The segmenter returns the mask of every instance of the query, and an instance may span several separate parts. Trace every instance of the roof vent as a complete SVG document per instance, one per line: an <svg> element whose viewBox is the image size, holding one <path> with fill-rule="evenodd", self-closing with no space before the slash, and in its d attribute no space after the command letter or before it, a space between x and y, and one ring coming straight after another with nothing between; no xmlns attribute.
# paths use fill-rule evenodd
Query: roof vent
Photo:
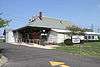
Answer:
<svg viewBox="0 0 100 67"><path fill-rule="evenodd" d="M62 20L60 20L60 23L63 24Z"/></svg>
<svg viewBox="0 0 100 67"><path fill-rule="evenodd" d="M39 12L39 19L42 20L42 12Z"/></svg>

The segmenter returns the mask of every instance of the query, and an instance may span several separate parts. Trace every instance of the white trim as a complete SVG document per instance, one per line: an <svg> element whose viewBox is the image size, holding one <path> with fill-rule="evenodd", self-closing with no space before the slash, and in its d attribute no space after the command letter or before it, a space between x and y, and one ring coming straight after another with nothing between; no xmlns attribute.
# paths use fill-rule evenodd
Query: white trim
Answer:
<svg viewBox="0 0 100 67"><path fill-rule="evenodd" d="M91 34L96 35L100 35L100 33L92 32L85 32L85 34Z"/></svg>
<svg viewBox="0 0 100 67"><path fill-rule="evenodd" d="M67 33L68 32L72 32L68 30L67 30L55 29L50 29L56 32Z"/></svg>

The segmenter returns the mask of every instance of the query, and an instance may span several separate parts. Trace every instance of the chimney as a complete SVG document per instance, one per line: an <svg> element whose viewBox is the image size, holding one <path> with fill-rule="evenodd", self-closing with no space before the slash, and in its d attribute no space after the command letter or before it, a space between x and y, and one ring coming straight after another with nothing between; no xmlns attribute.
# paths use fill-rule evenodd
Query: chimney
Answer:
<svg viewBox="0 0 100 67"><path fill-rule="evenodd" d="M42 12L39 12L39 19L42 20Z"/></svg>

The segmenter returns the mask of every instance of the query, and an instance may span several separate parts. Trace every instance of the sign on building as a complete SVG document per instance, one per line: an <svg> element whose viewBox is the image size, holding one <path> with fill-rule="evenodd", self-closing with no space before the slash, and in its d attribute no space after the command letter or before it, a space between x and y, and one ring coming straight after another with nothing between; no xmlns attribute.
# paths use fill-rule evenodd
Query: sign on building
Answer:
<svg viewBox="0 0 100 67"><path fill-rule="evenodd" d="M80 41L81 41L79 36L75 35L77 36L72 36L72 42L75 43L80 43Z"/></svg>

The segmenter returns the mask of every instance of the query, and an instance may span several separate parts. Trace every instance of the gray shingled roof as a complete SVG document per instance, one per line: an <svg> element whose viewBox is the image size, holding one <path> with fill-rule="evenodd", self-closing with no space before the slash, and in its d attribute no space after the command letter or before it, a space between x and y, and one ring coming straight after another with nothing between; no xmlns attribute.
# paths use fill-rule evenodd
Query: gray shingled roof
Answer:
<svg viewBox="0 0 100 67"><path fill-rule="evenodd" d="M29 22L27 26L38 27L44 27L48 28L61 29L66 29L66 27L74 25L74 24L71 23L71 22L57 19L45 17L44 18L43 16L41 21L39 18L37 18L34 20Z"/></svg>

